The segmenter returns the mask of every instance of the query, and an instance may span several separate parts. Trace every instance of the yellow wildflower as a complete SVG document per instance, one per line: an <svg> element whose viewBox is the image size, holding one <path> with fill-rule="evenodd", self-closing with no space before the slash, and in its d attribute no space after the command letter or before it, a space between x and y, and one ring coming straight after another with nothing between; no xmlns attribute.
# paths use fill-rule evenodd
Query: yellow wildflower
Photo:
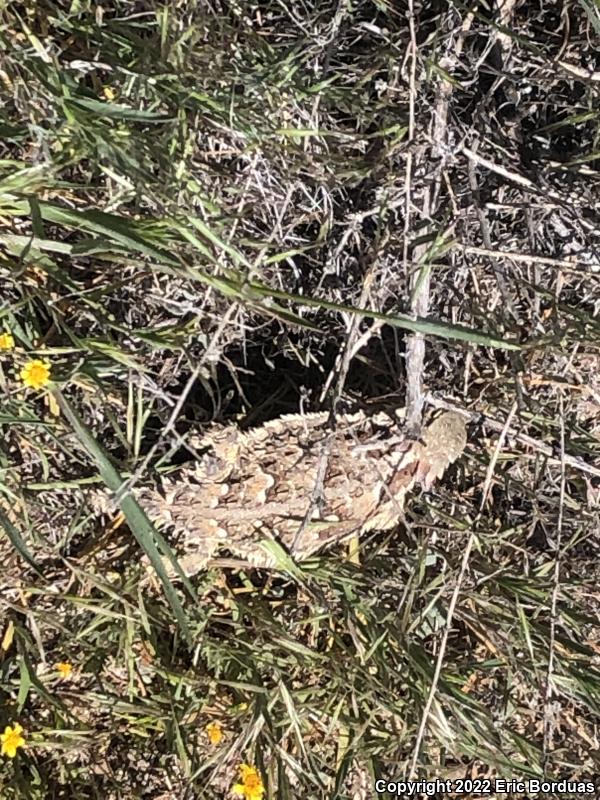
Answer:
<svg viewBox="0 0 600 800"><path fill-rule="evenodd" d="M71 664L67 662L60 662L55 665L60 675L61 679L67 679L71 676L73 668Z"/></svg>
<svg viewBox="0 0 600 800"><path fill-rule="evenodd" d="M262 800L265 789L260 775L255 767L247 764L241 764L239 768L241 777L241 782L233 786L232 791L235 794L244 798L244 800Z"/></svg>
<svg viewBox="0 0 600 800"><path fill-rule="evenodd" d="M116 95L115 90L109 86L105 86L102 90L102 94L107 101L111 102L115 99Z"/></svg>
<svg viewBox="0 0 600 800"><path fill-rule="evenodd" d="M49 382L50 378L50 364L47 360L35 359L28 362L23 368L20 373L20 377L26 386L36 389L41 388Z"/></svg>
<svg viewBox="0 0 600 800"><path fill-rule="evenodd" d="M213 721L206 725L205 730L211 745L215 746L219 745L223 738L223 731L221 725L218 721Z"/></svg>
<svg viewBox="0 0 600 800"><path fill-rule="evenodd" d="M6 332L0 334L0 350L9 350L15 348L15 343L14 338L11 333Z"/></svg>
<svg viewBox="0 0 600 800"><path fill-rule="evenodd" d="M14 723L13 726L6 726L3 734L0 734L0 753L9 757L10 758L15 758L18 747L23 747L25 744L25 739L21 734L23 733L23 729L19 723Z"/></svg>

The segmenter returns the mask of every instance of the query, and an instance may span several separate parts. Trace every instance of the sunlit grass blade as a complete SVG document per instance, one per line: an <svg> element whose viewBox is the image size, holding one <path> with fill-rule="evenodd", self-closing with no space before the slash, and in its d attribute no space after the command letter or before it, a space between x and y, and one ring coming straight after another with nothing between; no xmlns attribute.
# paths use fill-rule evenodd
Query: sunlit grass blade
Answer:
<svg viewBox="0 0 600 800"><path fill-rule="evenodd" d="M388 314L365 308L358 308L342 304L281 291L253 282L248 285L248 294L266 297L273 297L304 305L376 319L395 327L448 339L454 339L469 342L475 344L509 350L521 350L521 345L514 341L497 337L468 327L421 318L414 319L406 315ZM267 313L269 307L262 307Z"/></svg>
<svg viewBox="0 0 600 800"><path fill-rule="evenodd" d="M190 635L189 626L182 606L175 590L168 576L156 543L168 558L194 600L195 592L186 577L181 571L175 556L163 538L152 524L143 510L132 495L128 495L118 500L132 532L159 576L166 596L170 604L182 632L187 639ZM101 446L94 438L61 392L55 389L54 395L62 411L72 426L82 446L95 461L101 476L108 488L116 494L122 488L123 481Z"/></svg>
<svg viewBox="0 0 600 800"><path fill-rule="evenodd" d="M109 119L120 120L125 120L149 123L164 123L172 121L172 118L155 112L141 109L135 109L118 103L110 102L104 102L90 98L80 97L66 99L62 102L73 110L79 110Z"/></svg>

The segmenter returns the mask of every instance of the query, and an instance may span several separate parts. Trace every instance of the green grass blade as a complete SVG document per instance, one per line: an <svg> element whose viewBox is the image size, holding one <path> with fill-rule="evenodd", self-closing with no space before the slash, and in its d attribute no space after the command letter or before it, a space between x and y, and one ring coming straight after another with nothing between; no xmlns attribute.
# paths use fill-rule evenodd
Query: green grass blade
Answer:
<svg viewBox="0 0 600 800"><path fill-rule="evenodd" d="M3 528L12 545L19 554L35 571L40 577L44 577L43 572L28 549L19 531L8 518L4 512L0 509L0 524Z"/></svg>
<svg viewBox="0 0 600 800"><path fill-rule="evenodd" d="M192 598L196 599L194 590L182 572L173 553L140 506L131 494L120 499L120 505L132 532L149 559L160 579L167 599L170 604L183 635L189 640L190 633L186 617L179 599L166 571L157 546L157 542L182 579ZM96 463L100 474L108 488L117 494L123 483L121 477L110 461L100 444L94 438L66 399L59 391L55 390L54 395L64 414L78 436L81 444Z"/></svg>
<svg viewBox="0 0 600 800"><path fill-rule="evenodd" d="M104 102L90 98L79 97L64 100L65 105L72 110L77 110L82 111L110 119L135 121L149 123L163 123L172 121L171 117L166 116L151 111L134 109L124 105L114 103Z"/></svg>

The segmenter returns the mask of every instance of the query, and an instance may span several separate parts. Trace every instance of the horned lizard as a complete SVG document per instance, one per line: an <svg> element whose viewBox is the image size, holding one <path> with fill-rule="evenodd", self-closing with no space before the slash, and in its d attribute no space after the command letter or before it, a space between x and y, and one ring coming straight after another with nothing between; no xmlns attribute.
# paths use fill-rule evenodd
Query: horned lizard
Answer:
<svg viewBox="0 0 600 800"><path fill-rule="evenodd" d="M179 563L188 575L200 571L220 552L226 551L256 567L274 567L274 558L259 542L274 538L299 560L355 532L390 529L401 519L404 497L417 483L427 490L461 454L466 444L466 420L456 412L444 412L423 430L420 441L408 440L395 421L385 414L368 417L363 412L337 418L332 430L327 413L283 416L245 433L233 426L213 428L194 444L202 456L192 469L183 470L165 481L163 493L145 488L135 493L150 519L162 526L171 526L180 532L185 552Z"/></svg>

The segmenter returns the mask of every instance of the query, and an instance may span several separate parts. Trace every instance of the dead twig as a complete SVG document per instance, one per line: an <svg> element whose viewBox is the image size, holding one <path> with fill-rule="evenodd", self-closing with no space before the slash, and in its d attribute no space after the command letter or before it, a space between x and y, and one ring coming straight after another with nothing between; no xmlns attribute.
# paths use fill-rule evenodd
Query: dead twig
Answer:
<svg viewBox="0 0 600 800"><path fill-rule="evenodd" d="M564 460L566 466L592 476L600 477L600 469L586 462L579 457L565 453L557 457L553 447L527 434L521 433L510 429L509 434L512 439L543 454L549 462L560 466ZM457 411L470 421L483 420L487 427L497 432L502 432L505 424L497 421L487 415L479 413L472 413L431 395L427 394L425 398L427 403L435 408Z"/></svg>
<svg viewBox="0 0 600 800"><path fill-rule="evenodd" d="M471 255L478 255L486 257L518 261L525 263L554 267L562 269L566 268L575 271L581 271L577 268L582 267L587 271L596 268L600 269L600 264L596 264L574 259L562 259L532 254L471 246L457 243L456 247L460 247L463 253Z"/></svg>
<svg viewBox="0 0 600 800"><path fill-rule="evenodd" d="M433 114L430 145L426 152L435 160L441 160L441 164L431 184L425 188L421 206L421 219L430 221L438 206L444 160L449 106L454 86L448 81L440 79ZM406 373L407 381L406 404L406 423L409 434L416 435L420 429L424 402L423 379L425 356L425 340L421 333L413 333L407 338L406 353ZM415 317L426 317L429 309L430 277L431 264L425 262L428 245L424 243L415 246L413 250L413 260L418 262L419 267L413 275L411 283L411 312ZM409 136L412 142L414 135L414 110L416 94L415 82L417 55L416 33L414 21L414 3L409 0L409 25L411 41L411 51ZM442 60L440 65L450 73L455 69L463 49L465 38L475 16L470 12L463 21L452 50ZM412 204L411 192L412 180L412 157L409 153L406 178L405 245L404 261L406 265L408 228Z"/></svg>
<svg viewBox="0 0 600 800"><path fill-rule="evenodd" d="M560 587L561 550L564 506L566 482L565 439L564 417L562 395L559 399L560 409L560 444L561 452L560 465L561 469L559 503L556 537L555 542L555 554L553 576L553 585L551 598L549 647L544 704L543 733L543 759L545 766L548 760L552 735L552 713L550 708L553 694L553 680L555 651L556 625L558 617L558 598Z"/></svg>

